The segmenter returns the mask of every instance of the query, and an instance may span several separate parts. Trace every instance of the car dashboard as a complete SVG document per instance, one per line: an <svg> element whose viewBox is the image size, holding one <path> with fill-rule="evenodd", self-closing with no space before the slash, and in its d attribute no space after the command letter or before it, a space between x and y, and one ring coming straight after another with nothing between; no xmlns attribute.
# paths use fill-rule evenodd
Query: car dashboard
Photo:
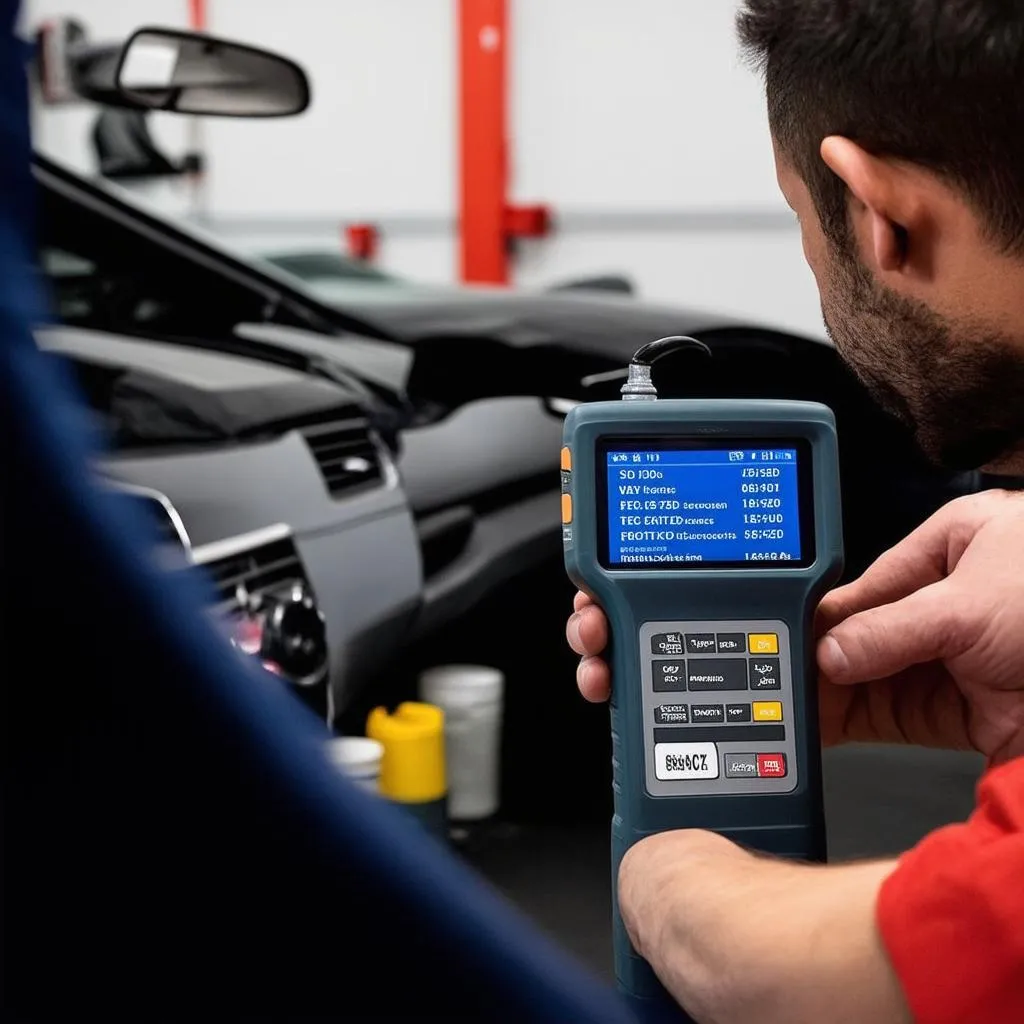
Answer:
<svg viewBox="0 0 1024 1024"><path fill-rule="evenodd" d="M324 703L305 690L302 695L330 720L406 646L447 626L507 581L559 555L557 455L562 423L535 397L498 397L469 402L440 416L408 425L389 446L356 396L335 383L198 348L68 326L37 330L38 345L73 370L84 398L83 427L100 432L96 472L110 487L148 496L162 512L162 531L175 534L190 562L210 579L210 608L229 620L250 609L251 600L276 602L296 588L312 598L324 624L329 685Z"/></svg>
<svg viewBox="0 0 1024 1024"><path fill-rule="evenodd" d="M420 605L423 585L419 540L393 453L376 433L370 420L341 388L280 369L249 366L242 360L142 341L64 327L36 331L40 347L89 379L84 391L105 441L93 468L106 483L147 491L167 509L193 562L210 576L215 603L237 602L239 586L259 593L277 582L308 587L326 624L332 707L342 706L361 677L407 631ZM294 399L302 415L279 419Z"/></svg>

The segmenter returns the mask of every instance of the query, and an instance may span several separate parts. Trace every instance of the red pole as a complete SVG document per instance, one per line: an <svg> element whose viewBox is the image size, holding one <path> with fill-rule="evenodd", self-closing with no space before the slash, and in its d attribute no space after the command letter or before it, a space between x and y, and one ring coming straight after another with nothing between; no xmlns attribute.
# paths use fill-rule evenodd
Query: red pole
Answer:
<svg viewBox="0 0 1024 1024"><path fill-rule="evenodd" d="M189 0L189 23L192 30L197 31L205 31L207 19L206 16L206 0Z"/></svg>
<svg viewBox="0 0 1024 1024"><path fill-rule="evenodd" d="M187 140L188 151L200 161L198 173L189 175L188 180L193 215L203 216L206 212L206 204L207 198L204 150L204 134L201 119L197 117L190 117L187 123ZM207 28L207 7L206 0L188 0L189 26L192 31L205 32Z"/></svg>
<svg viewBox="0 0 1024 1024"><path fill-rule="evenodd" d="M505 227L504 223L507 179L506 154L506 77L507 21L505 0L459 0L460 108L459 214L460 232L460 273L463 281L505 284L508 280Z"/></svg>

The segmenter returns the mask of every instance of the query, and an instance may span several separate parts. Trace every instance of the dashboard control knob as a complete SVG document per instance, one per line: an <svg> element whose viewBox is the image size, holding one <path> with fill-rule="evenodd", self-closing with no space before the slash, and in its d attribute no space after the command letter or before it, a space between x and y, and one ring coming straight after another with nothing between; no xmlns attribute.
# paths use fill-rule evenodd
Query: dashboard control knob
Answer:
<svg viewBox="0 0 1024 1024"><path fill-rule="evenodd" d="M304 686L314 685L322 680L327 670L328 654L325 619L307 585L296 582L284 593L265 595L261 611L263 618L263 631L260 655L262 659L275 665L283 676L295 685Z"/></svg>

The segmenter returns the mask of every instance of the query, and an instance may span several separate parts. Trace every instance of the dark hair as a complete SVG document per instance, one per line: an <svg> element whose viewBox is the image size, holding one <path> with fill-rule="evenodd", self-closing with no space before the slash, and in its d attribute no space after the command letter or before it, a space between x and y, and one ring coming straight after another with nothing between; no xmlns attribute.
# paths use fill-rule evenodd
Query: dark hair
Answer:
<svg viewBox="0 0 1024 1024"><path fill-rule="evenodd" d="M777 143L807 184L827 236L841 246L848 239L845 187L819 157L820 140L833 133L846 136L874 153L900 158L925 166L962 191L980 215L991 239L1004 251L1024 253L1024 2L1020 0L744 0L736 22L746 56L764 73L770 125Z"/></svg>

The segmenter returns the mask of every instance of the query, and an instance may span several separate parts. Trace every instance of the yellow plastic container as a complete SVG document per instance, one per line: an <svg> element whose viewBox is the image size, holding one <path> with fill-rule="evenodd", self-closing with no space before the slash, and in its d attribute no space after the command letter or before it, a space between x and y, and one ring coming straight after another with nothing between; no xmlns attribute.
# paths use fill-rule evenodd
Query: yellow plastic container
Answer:
<svg viewBox="0 0 1024 1024"><path fill-rule="evenodd" d="M426 703L404 702L391 714L383 706L372 710L367 721L366 735L380 742L384 748L379 784L381 794L395 801L408 804L422 804L445 799L447 789L444 746L444 714L440 708Z"/></svg>

